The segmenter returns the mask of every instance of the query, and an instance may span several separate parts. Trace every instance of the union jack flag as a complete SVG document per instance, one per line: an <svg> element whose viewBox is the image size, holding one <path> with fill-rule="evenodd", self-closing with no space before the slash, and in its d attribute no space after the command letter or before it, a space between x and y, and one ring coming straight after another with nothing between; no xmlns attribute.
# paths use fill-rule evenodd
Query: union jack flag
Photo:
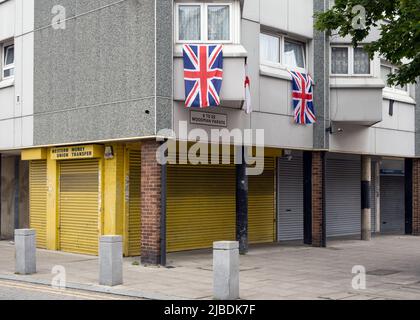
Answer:
<svg viewBox="0 0 420 320"><path fill-rule="evenodd" d="M302 73L295 71L290 71L292 77L292 81L293 91L292 96L294 108L294 116L296 124L312 124L316 122L316 119L313 102L313 80L309 74Z"/></svg>
<svg viewBox="0 0 420 320"><path fill-rule="evenodd" d="M183 48L184 72L185 90L185 103L186 107L206 108L220 105L220 92L222 84L223 72L223 49L222 45L184 45Z"/></svg>

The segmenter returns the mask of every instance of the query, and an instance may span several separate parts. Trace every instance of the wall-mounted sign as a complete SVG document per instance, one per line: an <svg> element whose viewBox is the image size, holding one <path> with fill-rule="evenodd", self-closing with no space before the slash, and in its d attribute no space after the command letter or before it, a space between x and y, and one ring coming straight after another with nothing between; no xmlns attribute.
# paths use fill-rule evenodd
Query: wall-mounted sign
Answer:
<svg viewBox="0 0 420 320"><path fill-rule="evenodd" d="M95 145L86 145L84 146L78 146L60 147L56 147L51 149L51 159L56 160L82 159L89 158L97 158L103 156L103 146Z"/></svg>
<svg viewBox="0 0 420 320"><path fill-rule="evenodd" d="M220 127L227 127L227 115L225 114L210 113L206 112L195 111L191 111L190 114L190 123L193 124L204 125Z"/></svg>

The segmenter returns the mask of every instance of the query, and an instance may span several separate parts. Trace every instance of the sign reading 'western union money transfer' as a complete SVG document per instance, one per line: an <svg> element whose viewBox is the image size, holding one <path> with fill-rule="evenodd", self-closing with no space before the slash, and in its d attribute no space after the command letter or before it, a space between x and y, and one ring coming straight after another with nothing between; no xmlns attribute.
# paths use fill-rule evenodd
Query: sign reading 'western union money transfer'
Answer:
<svg viewBox="0 0 420 320"><path fill-rule="evenodd" d="M102 150L102 146L96 145L87 145L83 146L79 146L61 147L51 148L51 159L56 160L81 159L101 157L103 153Z"/></svg>

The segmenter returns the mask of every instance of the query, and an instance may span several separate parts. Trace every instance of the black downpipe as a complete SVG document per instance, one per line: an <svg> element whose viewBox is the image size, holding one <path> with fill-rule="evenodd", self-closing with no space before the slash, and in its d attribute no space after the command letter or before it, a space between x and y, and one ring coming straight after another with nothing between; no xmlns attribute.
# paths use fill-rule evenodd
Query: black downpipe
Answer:
<svg viewBox="0 0 420 320"><path fill-rule="evenodd" d="M311 245L312 243L312 152L306 151L303 154L303 173L304 195L304 238L304 244Z"/></svg>
<svg viewBox="0 0 420 320"><path fill-rule="evenodd" d="M239 243L239 253L243 255L248 252L248 177L246 174L245 149L243 145L241 148L241 163L236 163L236 238Z"/></svg>
<svg viewBox="0 0 420 320"><path fill-rule="evenodd" d="M413 232L413 200L413 159L405 159L405 234L410 236Z"/></svg>

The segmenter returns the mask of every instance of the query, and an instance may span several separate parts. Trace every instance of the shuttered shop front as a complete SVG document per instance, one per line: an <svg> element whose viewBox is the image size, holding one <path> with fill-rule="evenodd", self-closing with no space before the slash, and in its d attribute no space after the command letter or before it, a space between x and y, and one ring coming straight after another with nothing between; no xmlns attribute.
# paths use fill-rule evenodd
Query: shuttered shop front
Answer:
<svg viewBox="0 0 420 320"><path fill-rule="evenodd" d="M404 183L404 176L389 176L383 175L380 177L381 191L381 232L385 233L404 234L405 230L405 213L404 194L405 190Z"/></svg>
<svg viewBox="0 0 420 320"><path fill-rule="evenodd" d="M141 178L141 154L140 150L128 150L129 160L129 200L128 205L129 209L128 224L128 256L139 256L141 253L141 184L140 186Z"/></svg>
<svg viewBox="0 0 420 320"><path fill-rule="evenodd" d="M211 247L214 241L227 240L236 240L236 173L234 165L170 165L168 169L167 184L167 248L169 252L205 248ZM266 159L266 167L264 173L260 176L249 176L249 242L254 243L273 242L275 237L275 202L274 159Z"/></svg>
<svg viewBox="0 0 420 320"><path fill-rule="evenodd" d="M262 175L253 176L249 176L249 197L248 201L249 227L249 243L265 243L274 242L276 237L276 232L275 227L276 223L275 212L276 208L275 197L275 158L265 158L265 167Z"/></svg>
<svg viewBox="0 0 420 320"><path fill-rule="evenodd" d="M327 159L326 174L326 222L327 236L339 236L360 234L361 226L361 166L360 157L349 158L343 159Z"/></svg>
<svg viewBox="0 0 420 320"><path fill-rule="evenodd" d="M29 191L30 219L30 228L36 230L36 243L38 248L46 249L46 235L47 193L47 173L46 160L34 160L30 161L29 184Z"/></svg>
<svg viewBox="0 0 420 320"><path fill-rule="evenodd" d="M59 164L59 203L58 207L59 211L59 236L60 250L69 252L97 255L98 251L99 232L100 228L99 223L100 210L99 191L99 163L97 159L90 160L73 160L61 161Z"/></svg>
<svg viewBox="0 0 420 320"><path fill-rule="evenodd" d="M278 238L280 241L293 240L299 240L303 239L304 233L304 210L303 205L304 201L303 168L303 159L299 156L294 156L291 160L284 158L279 158L278 171L278 202Z"/></svg>

